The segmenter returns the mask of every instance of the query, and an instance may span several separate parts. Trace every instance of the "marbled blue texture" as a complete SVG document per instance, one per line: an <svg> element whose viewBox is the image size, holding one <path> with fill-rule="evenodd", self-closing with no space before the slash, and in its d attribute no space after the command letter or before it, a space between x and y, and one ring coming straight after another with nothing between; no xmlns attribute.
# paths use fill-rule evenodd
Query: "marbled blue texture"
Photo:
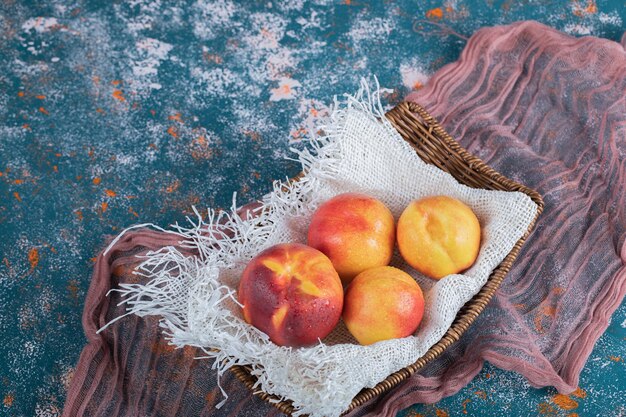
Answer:
<svg viewBox="0 0 626 417"><path fill-rule="evenodd" d="M183 220L192 206L228 207L235 191L241 204L269 192L272 180L297 174L299 166L283 158L337 94L355 91L361 77L375 74L388 90L387 99L390 106L424 83L435 70L457 58L467 39L479 27L532 18L577 36L594 35L619 40L623 32L626 6L623 1L529 1L463 0L439 2L384 1L304 2L161 1L135 0L130 2L66 1L4 1L0 6L0 339L0 416L59 416L72 372L85 341L80 320L94 258L111 235L134 223L150 222L163 226ZM576 408L564 409L554 402L552 389L535 390L517 375L487 366L467 388L435 405L410 407L401 416L430 415L534 415L565 416L626 415L626 305L622 305L594 350L582 374Z"/></svg>

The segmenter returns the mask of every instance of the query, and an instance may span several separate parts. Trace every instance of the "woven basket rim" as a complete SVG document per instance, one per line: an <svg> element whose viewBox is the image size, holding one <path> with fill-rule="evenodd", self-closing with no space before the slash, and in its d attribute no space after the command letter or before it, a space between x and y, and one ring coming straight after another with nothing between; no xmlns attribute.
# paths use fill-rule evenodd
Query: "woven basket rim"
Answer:
<svg viewBox="0 0 626 417"><path fill-rule="evenodd" d="M473 187L472 180L479 177L489 183L491 189L522 192L530 197L537 206L537 212L524 235L518 240L513 248L505 258L494 270L481 290L461 308L453 322L442 338L414 363L392 374L372 388L365 388L353 399L345 414L374 398L390 390L438 357L453 344L457 342L490 301L506 276L535 224L544 207L543 199L538 192L503 176L478 158L472 155L450 136L437 121L422 107L417 103L404 101L397 105L385 115L400 134L416 151L421 158L445 171L449 172L460 182ZM251 368L245 365L233 366L231 370L244 385L260 398L276 407L282 412L290 416L294 409L290 400L282 400L276 396L259 390L254 386L258 379L251 374ZM469 176L450 171L451 167L468 170Z"/></svg>

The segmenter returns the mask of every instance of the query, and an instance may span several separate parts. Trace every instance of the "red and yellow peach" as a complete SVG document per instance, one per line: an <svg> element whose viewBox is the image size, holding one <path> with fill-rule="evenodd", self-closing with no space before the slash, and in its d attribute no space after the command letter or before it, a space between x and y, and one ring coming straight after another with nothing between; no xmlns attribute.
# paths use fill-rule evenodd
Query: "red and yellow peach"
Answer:
<svg viewBox="0 0 626 417"><path fill-rule="evenodd" d="M319 250L328 256L344 284L348 283L358 274L370 268L387 265L391 261L395 239L395 227L393 215L387 207L380 201L367 195L352 193L337 195L320 206L313 215L308 232L308 245Z"/></svg>
<svg viewBox="0 0 626 417"><path fill-rule="evenodd" d="M343 290L341 281L330 260L321 252L305 245L289 243L274 246L262 252L251 261L244 271L240 282L238 297L243 306L243 315L245 320L268 335L273 342L279 345L299 347L312 344L328 335L340 320L343 304Z"/></svg>
<svg viewBox="0 0 626 417"><path fill-rule="evenodd" d="M422 320L424 309L424 300L421 288L411 276L399 269L388 266L383 266L365 271L356 276L347 288L344 300L343 319L349 331L359 343L366 345L389 339L406 337L414 333Z"/></svg>

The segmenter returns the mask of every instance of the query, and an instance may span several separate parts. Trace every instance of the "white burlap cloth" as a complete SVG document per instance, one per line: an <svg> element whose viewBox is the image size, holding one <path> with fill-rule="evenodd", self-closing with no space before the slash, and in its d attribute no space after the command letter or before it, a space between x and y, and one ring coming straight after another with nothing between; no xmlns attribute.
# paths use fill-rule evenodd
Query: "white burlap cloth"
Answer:
<svg viewBox="0 0 626 417"><path fill-rule="evenodd" d="M414 362L439 340L450 326L458 311L483 286L491 272L504 258L527 229L537 210L530 198L522 193L479 190L460 185L452 176L421 160L384 117L377 91L372 94L365 84L357 95L336 103L331 116L321 128L325 135L311 139L308 150L296 151L304 173L300 181L289 184L275 183L273 192L265 196L257 217L237 215L235 203L231 213L218 214L210 209L208 219L199 218L190 229L175 225L172 232L181 235L182 246L197 248L199 257L184 256L173 246L147 255L138 272L146 278L147 285L126 284L117 290L124 294L129 314L162 316L161 324L176 346L190 345L203 348L209 357L216 358L215 367L219 375L234 364L251 364L258 379L258 389L292 400L298 414L307 413L314 417L337 416L348 407L354 396L364 387L372 387L392 373ZM265 248L283 242L306 242L306 233L310 216L321 203L333 196L345 192L362 192L378 198L388 206L397 219L409 202L424 196L445 194L461 200L474 210L483 229L480 254L474 265L462 275L450 275L437 282L424 277L406 265L396 253L391 264L409 272L423 288L426 301L424 319L414 336L363 346L356 344L342 324L326 340L312 347L296 349L276 346L261 332L244 322L236 297L239 276L248 261Z"/></svg>

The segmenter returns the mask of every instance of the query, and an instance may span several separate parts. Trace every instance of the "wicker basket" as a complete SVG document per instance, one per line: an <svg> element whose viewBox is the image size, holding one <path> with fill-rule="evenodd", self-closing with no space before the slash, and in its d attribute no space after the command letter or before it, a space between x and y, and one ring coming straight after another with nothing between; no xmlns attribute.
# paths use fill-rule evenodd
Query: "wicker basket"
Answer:
<svg viewBox="0 0 626 417"><path fill-rule="evenodd" d="M460 310L451 326L441 339L413 364L392 374L372 388L364 389L355 397L345 413L388 391L412 375L438 356L459 339L489 302L510 269L526 239L534 227L537 217L542 212L544 204L540 194L499 174L479 159L471 155L449 136L436 120L424 109L416 103L403 102L388 112L386 116L404 139L411 145L423 160L451 174L461 183L471 187L491 190L518 191L526 194L538 205L538 211L525 234L517 242L511 251L492 273L487 282L478 293ZM290 401L278 401L278 397L262 392L254 392L262 399L272 404L285 414L290 415L294 410ZM235 374L251 391L256 381L247 366L236 366L231 369Z"/></svg>

